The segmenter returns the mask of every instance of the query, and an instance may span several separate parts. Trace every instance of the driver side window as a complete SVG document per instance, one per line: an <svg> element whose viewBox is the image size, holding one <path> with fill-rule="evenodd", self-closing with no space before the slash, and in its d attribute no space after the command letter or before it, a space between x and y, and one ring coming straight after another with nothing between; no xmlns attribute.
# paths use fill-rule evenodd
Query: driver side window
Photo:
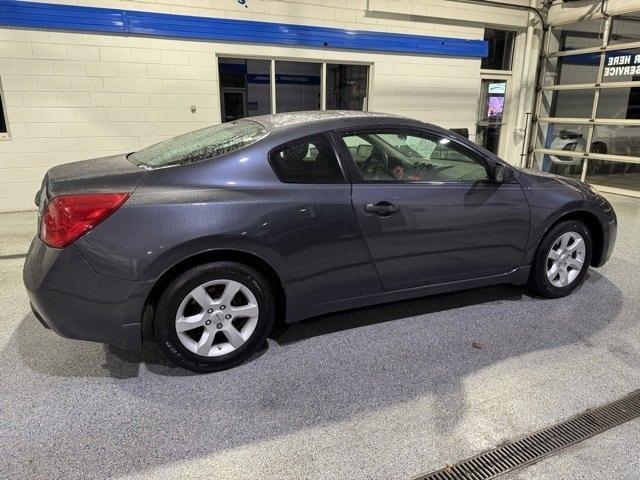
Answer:
<svg viewBox="0 0 640 480"><path fill-rule="evenodd" d="M476 182L490 179L485 165L469 151L445 138L419 133L385 130L358 132L346 134L342 137L353 160L365 181L391 181Z"/></svg>

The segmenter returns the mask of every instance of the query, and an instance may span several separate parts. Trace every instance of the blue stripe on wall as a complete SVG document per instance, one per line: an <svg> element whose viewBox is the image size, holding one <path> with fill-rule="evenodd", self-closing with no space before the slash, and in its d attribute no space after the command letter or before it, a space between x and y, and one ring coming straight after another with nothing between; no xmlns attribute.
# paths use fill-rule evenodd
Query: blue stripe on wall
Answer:
<svg viewBox="0 0 640 480"><path fill-rule="evenodd" d="M116 33L236 42L260 43L400 53L470 57L485 57L488 52L487 41L475 40L343 29L301 25L202 17L113 9L32 2L21 0L0 0L0 25L16 27Z"/></svg>

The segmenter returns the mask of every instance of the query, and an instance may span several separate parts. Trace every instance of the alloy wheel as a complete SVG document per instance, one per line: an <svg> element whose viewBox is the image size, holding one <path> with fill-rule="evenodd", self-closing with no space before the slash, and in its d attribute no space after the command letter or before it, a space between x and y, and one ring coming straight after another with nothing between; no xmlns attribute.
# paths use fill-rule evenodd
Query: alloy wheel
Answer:
<svg viewBox="0 0 640 480"><path fill-rule="evenodd" d="M562 234L553 244L547 256L546 269L547 278L553 286L560 288L566 287L575 281L579 275L583 267L586 253L586 246L583 237L577 232L571 231Z"/></svg>
<svg viewBox="0 0 640 480"><path fill-rule="evenodd" d="M193 289L182 301L177 311L175 319L175 327L178 338L184 347L195 354L207 357L214 357L228 354L236 350L246 343L256 329L259 315L259 307L255 296L248 287L237 281L225 279L220 279L205 283Z"/></svg>

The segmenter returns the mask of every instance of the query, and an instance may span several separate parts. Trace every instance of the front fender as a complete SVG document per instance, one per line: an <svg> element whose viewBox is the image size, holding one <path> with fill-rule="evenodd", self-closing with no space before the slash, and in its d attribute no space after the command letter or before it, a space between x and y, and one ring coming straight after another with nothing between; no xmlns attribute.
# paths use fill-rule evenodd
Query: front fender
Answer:
<svg viewBox="0 0 640 480"><path fill-rule="evenodd" d="M597 195L583 188L577 186L573 189L567 182L555 186L548 184L542 187L535 187L523 188L531 209L531 232L524 255L523 265L531 265L539 244L549 230L556 224L564 219L580 217L587 221L592 228L597 227L598 240L600 240L602 248L594 253L591 265L600 266L605 262L610 254L615 238L616 219L612 209L608 212L596 203Z"/></svg>

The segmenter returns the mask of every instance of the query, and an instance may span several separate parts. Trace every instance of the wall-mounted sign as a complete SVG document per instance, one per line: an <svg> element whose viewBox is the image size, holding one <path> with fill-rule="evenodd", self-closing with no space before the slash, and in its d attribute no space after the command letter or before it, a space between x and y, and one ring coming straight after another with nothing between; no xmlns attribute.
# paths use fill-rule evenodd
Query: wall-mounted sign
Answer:
<svg viewBox="0 0 640 480"><path fill-rule="evenodd" d="M320 76L299 75L295 74L294 75L280 74L276 74L276 84L290 84L313 85L320 85ZM263 83L268 84L270 81L270 76L263 74L247 74L247 82L252 83Z"/></svg>
<svg viewBox="0 0 640 480"><path fill-rule="evenodd" d="M607 56L603 76L606 77L615 77L635 75L640 75L640 54L619 54Z"/></svg>

